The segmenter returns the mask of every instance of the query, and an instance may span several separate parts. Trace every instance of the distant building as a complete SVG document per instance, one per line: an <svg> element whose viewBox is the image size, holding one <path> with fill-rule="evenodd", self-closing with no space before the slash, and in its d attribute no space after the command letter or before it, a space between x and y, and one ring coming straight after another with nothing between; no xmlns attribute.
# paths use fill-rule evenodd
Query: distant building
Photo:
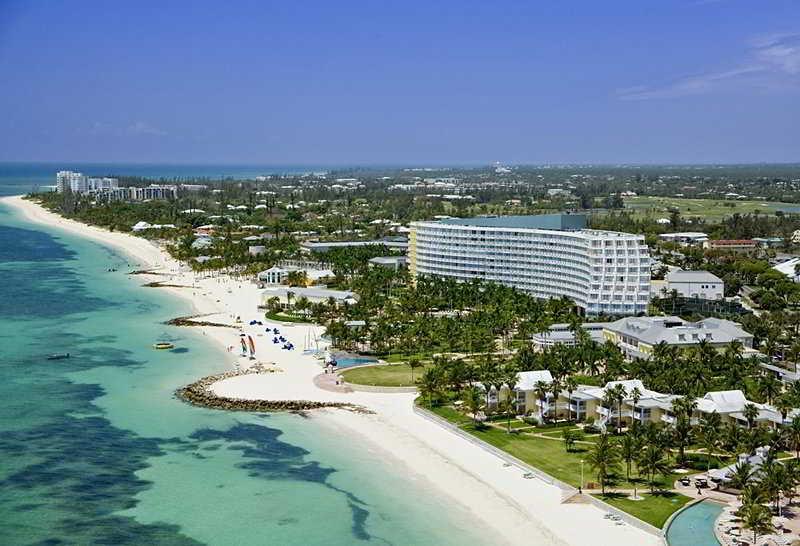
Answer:
<svg viewBox="0 0 800 546"><path fill-rule="evenodd" d="M287 279L290 273L300 271L304 272L309 285L310 284L316 284L327 279L333 278L335 274L331 269L325 269L305 268L294 266L275 266L263 271L258 274L258 279L263 282L276 285L283 284Z"/></svg>
<svg viewBox="0 0 800 546"><path fill-rule="evenodd" d="M66 191L70 191L76 193L84 193L88 191L88 178L80 172L66 171L59 171L56 175L56 191L62 193Z"/></svg>
<svg viewBox="0 0 800 546"><path fill-rule="evenodd" d="M738 240L709 240L704 242L703 245L705 249L714 250L724 250L736 252L745 251L750 251L756 249L756 242L751 239L740 239Z"/></svg>
<svg viewBox="0 0 800 546"><path fill-rule="evenodd" d="M800 276L798 273L798 264L800 264L800 258L792 258L788 260L778 264L772 268L782 273L796 282L800 282Z"/></svg>
<svg viewBox="0 0 800 546"><path fill-rule="evenodd" d="M689 271L680 270L669 273L665 278L668 292L676 291L679 296L690 298L697 298L709 300L718 300L724 298L724 282L716 276L706 271Z"/></svg>
<svg viewBox="0 0 800 546"><path fill-rule="evenodd" d="M632 315L646 312L650 287L650 255L642 235L585 229L586 217L582 215L551 214L547 215L447 219L436 222L414 222L409 241L409 267L412 275L441 275L461 280L478 279L512 286L543 299L566 297L572 300L588 314Z"/></svg>
<svg viewBox="0 0 800 546"><path fill-rule="evenodd" d="M384 257L376 257L369 260L370 265L374 266L378 266L396 270L403 266L405 266L407 262L406 256L386 256Z"/></svg>
<svg viewBox="0 0 800 546"><path fill-rule="evenodd" d="M604 338L616 344L628 358L650 358L655 347L661 343L682 348L695 346L704 341L714 347L723 348L733 341L740 341L745 348L752 348L753 335L743 330L738 323L722 319L708 318L692 323L677 317L628 317L607 324L603 331Z"/></svg>
<svg viewBox="0 0 800 546"><path fill-rule="evenodd" d="M784 242L783 238L779 237L769 237L765 238L753 238L753 240L759 247L766 248L773 248L782 246Z"/></svg>
<svg viewBox="0 0 800 546"><path fill-rule="evenodd" d="M262 305L266 307L268 301L273 297L277 297L280 306L284 309L292 308L298 299L304 298L311 303L326 303L332 301L336 304L341 305L348 305L357 303L358 299L356 294L349 291L333 290L318 288L290 287L292 288L277 288L267 289L262 292Z"/></svg>
<svg viewBox="0 0 800 546"><path fill-rule="evenodd" d="M704 244L708 239L708 234L701 232L677 232L675 233L665 233L659 235L659 239L665 241L678 243L684 245Z"/></svg>
<svg viewBox="0 0 800 546"><path fill-rule="evenodd" d="M301 248L306 251L311 252L326 252L333 249L340 248L355 247L377 245L382 245L395 249L404 250L408 248L408 241L402 237L395 239L388 239L357 241L346 241L324 242L314 241L302 243Z"/></svg>
<svg viewBox="0 0 800 546"><path fill-rule="evenodd" d="M98 177L92 177L87 179L87 191L93 192L108 190L118 187L118 179L114 178L106 177L96 178Z"/></svg>

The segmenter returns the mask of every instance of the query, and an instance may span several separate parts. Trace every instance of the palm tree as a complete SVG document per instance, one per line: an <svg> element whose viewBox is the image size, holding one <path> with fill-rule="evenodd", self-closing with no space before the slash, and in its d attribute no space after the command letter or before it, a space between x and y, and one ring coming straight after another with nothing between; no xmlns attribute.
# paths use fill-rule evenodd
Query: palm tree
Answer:
<svg viewBox="0 0 800 546"><path fill-rule="evenodd" d="M425 370L422 376L418 381L418 386L420 393L423 398L427 398L428 407L432 407L433 403L433 397L439 394L441 387L441 377L438 367L432 367Z"/></svg>
<svg viewBox="0 0 800 546"><path fill-rule="evenodd" d="M423 367L424 365L418 356L414 356L408 359L408 363L411 373L411 380L412 384L415 382L414 377L414 371L415 369Z"/></svg>
<svg viewBox="0 0 800 546"><path fill-rule="evenodd" d="M774 375L768 374L770 375L764 375L760 377L757 386L759 394L766 399L767 403L771 403L780 394L782 386L781 382L776 379Z"/></svg>
<svg viewBox="0 0 800 546"><path fill-rule="evenodd" d="M618 470L620 462L620 457L618 444L612 440L608 434L604 432L597 440L587 454L586 460L590 467L597 472L597 478L601 485L601 492L605 495L605 489L608 479Z"/></svg>
<svg viewBox="0 0 800 546"><path fill-rule="evenodd" d="M472 415L474 424L478 426L478 415L485 406L484 402L485 398L478 387L473 386L465 390L464 403L468 410Z"/></svg>
<svg viewBox="0 0 800 546"><path fill-rule="evenodd" d="M577 389L577 381L571 376L567 376L564 381L564 388L567 392L568 396L568 402L567 406L568 412L568 421L572 421L572 416L571 403L572 401L571 396L573 392Z"/></svg>
<svg viewBox="0 0 800 546"><path fill-rule="evenodd" d="M707 472L710 468L711 460L720 441L721 437L720 429L721 421L720 415L716 411L706 415L700 419L699 428L701 441L707 453Z"/></svg>
<svg viewBox="0 0 800 546"><path fill-rule="evenodd" d="M669 476L671 468L664 449L659 446L651 444L645 447L638 458L637 463L640 472L643 471L648 478L651 494L655 492L655 475Z"/></svg>
<svg viewBox="0 0 800 546"><path fill-rule="evenodd" d="M744 504L737 514L741 520L743 527L750 530L753 536L753 544L757 544L758 537L773 531L774 527L772 523L772 515L768 508L760 504Z"/></svg>
<svg viewBox="0 0 800 546"><path fill-rule="evenodd" d="M790 448L794 450L797 458L800 459L800 415L795 415L789 424L785 427L784 432L786 440L790 447Z"/></svg>
<svg viewBox="0 0 800 546"><path fill-rule="evenodd" d="M744 407L742 413L746 420L748 425L748 429L752 430L759 415L758 407L751 403L747 403Z"/></svg>
<svg viewBox="0 0 800 546"><path fill-rule="evenodd" d="M638 437L634 434L628 433L623 436L620 441L620 452L622 460L626 463L626 477L628 481L630 481L632 464L637 458L641 447L641 443Z"/></svg>
<svg viewBox="0 0 800 546"><path fill-rule="evenodd" d="M634 386L630 393L630 397L632 401L632 412L633 416L632 423L637 422L635 417L636 413L636 407L640 399L641 399L642 393L638 386Z"/></svg>
<svg viewBox="0 0 800 546"><path fill-rule="evenodd" d="M733 468L728 477L730 486L735 489L744 490L747 486L751 484L754 478L754 470L751 464L745 461L739 461Z"/></svg>
<svg viewBox="0 0 800 546"><path fill-rule="evenodd" d="M544 404L546 400L549 393L549 387L547 383L543 381L537 381L534 386L534 392L536 396L540 403L539 406L539 423L542 424L544 423Z"/></svg>

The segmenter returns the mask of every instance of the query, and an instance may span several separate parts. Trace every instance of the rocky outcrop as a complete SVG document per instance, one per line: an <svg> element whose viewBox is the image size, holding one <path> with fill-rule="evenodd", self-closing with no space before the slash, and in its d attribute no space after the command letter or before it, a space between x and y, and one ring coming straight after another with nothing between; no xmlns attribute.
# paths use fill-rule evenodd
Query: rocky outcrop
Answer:
<svg viewBox="0 0 800 546"><path fill-rule="evenodd" d="M165 322L165 324L174 326L217 327L223 327L237 329L240 327L235 325L220 323L198 320L196 320L196 317L201 317L207 315L193 315L195 316L176 317Z"/></svg>
<svg viewBox="0 0 800 546"><path fill-rule="evenodd" d="M266 373L263 368L258 370L241 372L233 371L208 376L176 391L176 396L182 400L191 404L208 408L232 411L265 412L302 412L310 410L325 408L338 408L360 413L372 413L361 406L354 404L339 402L325 402L302 400L255 400L234 398L216 395L210 388L216 382L232 377L257 373Z"/></svg>

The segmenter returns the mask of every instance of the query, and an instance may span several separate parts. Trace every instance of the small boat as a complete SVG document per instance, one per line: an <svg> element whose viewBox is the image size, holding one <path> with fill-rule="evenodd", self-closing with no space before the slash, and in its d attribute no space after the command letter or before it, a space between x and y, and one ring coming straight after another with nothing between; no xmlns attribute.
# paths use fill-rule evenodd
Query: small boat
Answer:
<svg viewBox="0 0 800 546"><path fill-rule="evenodd" d="M70 357L70 353L59 353L55 354L51 354L46 357L47 360L57 360L66 359Z"/></svg>
<svg viewBox="0 0 800 546"><path fill-rule="evenodd" d="M173 343L167 342L158 342L153 345L153 349L154 348L158 350L171 349L175 347Z"/></svg>

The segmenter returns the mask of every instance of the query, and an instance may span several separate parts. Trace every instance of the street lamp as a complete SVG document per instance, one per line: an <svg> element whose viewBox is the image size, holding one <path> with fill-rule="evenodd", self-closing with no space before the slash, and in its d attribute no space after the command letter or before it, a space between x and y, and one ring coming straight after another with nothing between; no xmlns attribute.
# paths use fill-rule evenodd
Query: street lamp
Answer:
<svg viewBox="0 0 800 546"><path fill-rule="evenodd" d="M582 493L582 489L584 482L584 476L583 469L584 461L582 458L580 461L580 466L581 476L580 481L579 492Z"/></svg>

